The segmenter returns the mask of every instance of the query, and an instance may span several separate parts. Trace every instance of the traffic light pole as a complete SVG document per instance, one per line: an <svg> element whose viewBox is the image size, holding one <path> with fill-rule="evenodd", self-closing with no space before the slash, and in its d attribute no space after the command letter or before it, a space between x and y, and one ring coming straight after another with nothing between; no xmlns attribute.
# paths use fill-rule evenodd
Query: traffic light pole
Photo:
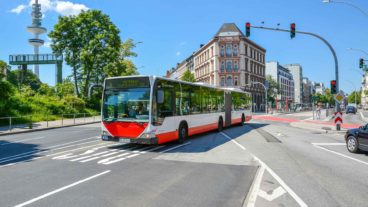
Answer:
<svg viewBox="0 0 368 207"><path fill-rule="evenodd" d="M301 31L295 31L295 33L303 34L308 35L315 37L319 39L327 45L333 55L335 64L335 70L336 88L336 89L339 94L339 78L338 65L338 61L335 50L333 48L329 42L327 40L320 36L314 33ZM283 32L291 32L291 30L282 29L276 28L272 28L260 26L249 26L252 28L268 30ZM335 108L337 112L341 112L341 110L339 102L336 101L335 104ZM336 126L336 130L340 130L341 128L340 124L337 124Z"/></svg>

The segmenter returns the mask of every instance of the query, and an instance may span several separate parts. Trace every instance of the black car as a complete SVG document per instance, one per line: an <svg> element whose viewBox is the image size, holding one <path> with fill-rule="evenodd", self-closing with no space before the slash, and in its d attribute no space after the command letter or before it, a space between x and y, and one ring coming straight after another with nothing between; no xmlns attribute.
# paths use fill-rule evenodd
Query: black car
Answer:
<svg viewBox="0 0 368 207"><path fill-rule="evenodd" d="M348 106L346 110L346 114L351 113L356 114L356 108L353 106Z"/></svg>
<svg viewBox="0 0 368 207"><path fill-rule="evenodd" d="M368 123L367 125L359 127L360 128L350 129L348 130L345 135L345 138L348 151L351 152L355 153L359 151L359 150L368 151Z"/></svg>

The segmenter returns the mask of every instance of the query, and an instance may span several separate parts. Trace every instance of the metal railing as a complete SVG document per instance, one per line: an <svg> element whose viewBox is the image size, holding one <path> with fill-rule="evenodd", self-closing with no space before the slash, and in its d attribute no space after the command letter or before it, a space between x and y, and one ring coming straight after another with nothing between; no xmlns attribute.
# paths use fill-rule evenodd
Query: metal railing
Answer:
<svg viewBox="0 0 368 207"><path fill-rule="evenodd" d="M76 125L101 121L101 117L100 113L93 114L85 113L76 113L72 114L47 114L43 116L46 119L42 121L35 121L35 117L39 115L14 116L8 117L0 117L0 133L10 132L15 131L21 131L33 129L39 129L53 127L61 127L65 126Z"/></svg>

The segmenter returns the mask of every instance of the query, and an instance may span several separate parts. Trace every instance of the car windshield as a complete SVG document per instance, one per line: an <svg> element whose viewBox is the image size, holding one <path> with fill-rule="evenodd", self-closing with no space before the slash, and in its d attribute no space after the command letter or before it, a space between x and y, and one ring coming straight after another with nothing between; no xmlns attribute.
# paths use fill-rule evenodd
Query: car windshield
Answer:
<svg viewBox="0 0 368 207"><path fill-rule="evenodd" d="M148 122L149 118L149 102L150 88L130 88L128 89L120 89L106 90L104 95L103 112L103 121L127 121L144 122Z"/></svg>

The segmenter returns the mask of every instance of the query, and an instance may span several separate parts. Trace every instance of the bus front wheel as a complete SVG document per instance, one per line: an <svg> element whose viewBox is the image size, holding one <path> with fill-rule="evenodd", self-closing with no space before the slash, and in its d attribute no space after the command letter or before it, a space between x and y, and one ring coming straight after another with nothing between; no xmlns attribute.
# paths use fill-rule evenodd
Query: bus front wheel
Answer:
<svg viewBox="0 0 368 207"><path fill-rule="evenodd" d="M178 135L179 133L178 142L180 143L184 143L188 136L188 129L186 124L185 123L181 123L179 127L179 130Z"/></svg>
<svg viewBox="0 0 368 207"><path fill-rule="evenodd" d="M223 129L223 122L222 117L220 117L218 123L218 132L221 132Z"/></svg>

